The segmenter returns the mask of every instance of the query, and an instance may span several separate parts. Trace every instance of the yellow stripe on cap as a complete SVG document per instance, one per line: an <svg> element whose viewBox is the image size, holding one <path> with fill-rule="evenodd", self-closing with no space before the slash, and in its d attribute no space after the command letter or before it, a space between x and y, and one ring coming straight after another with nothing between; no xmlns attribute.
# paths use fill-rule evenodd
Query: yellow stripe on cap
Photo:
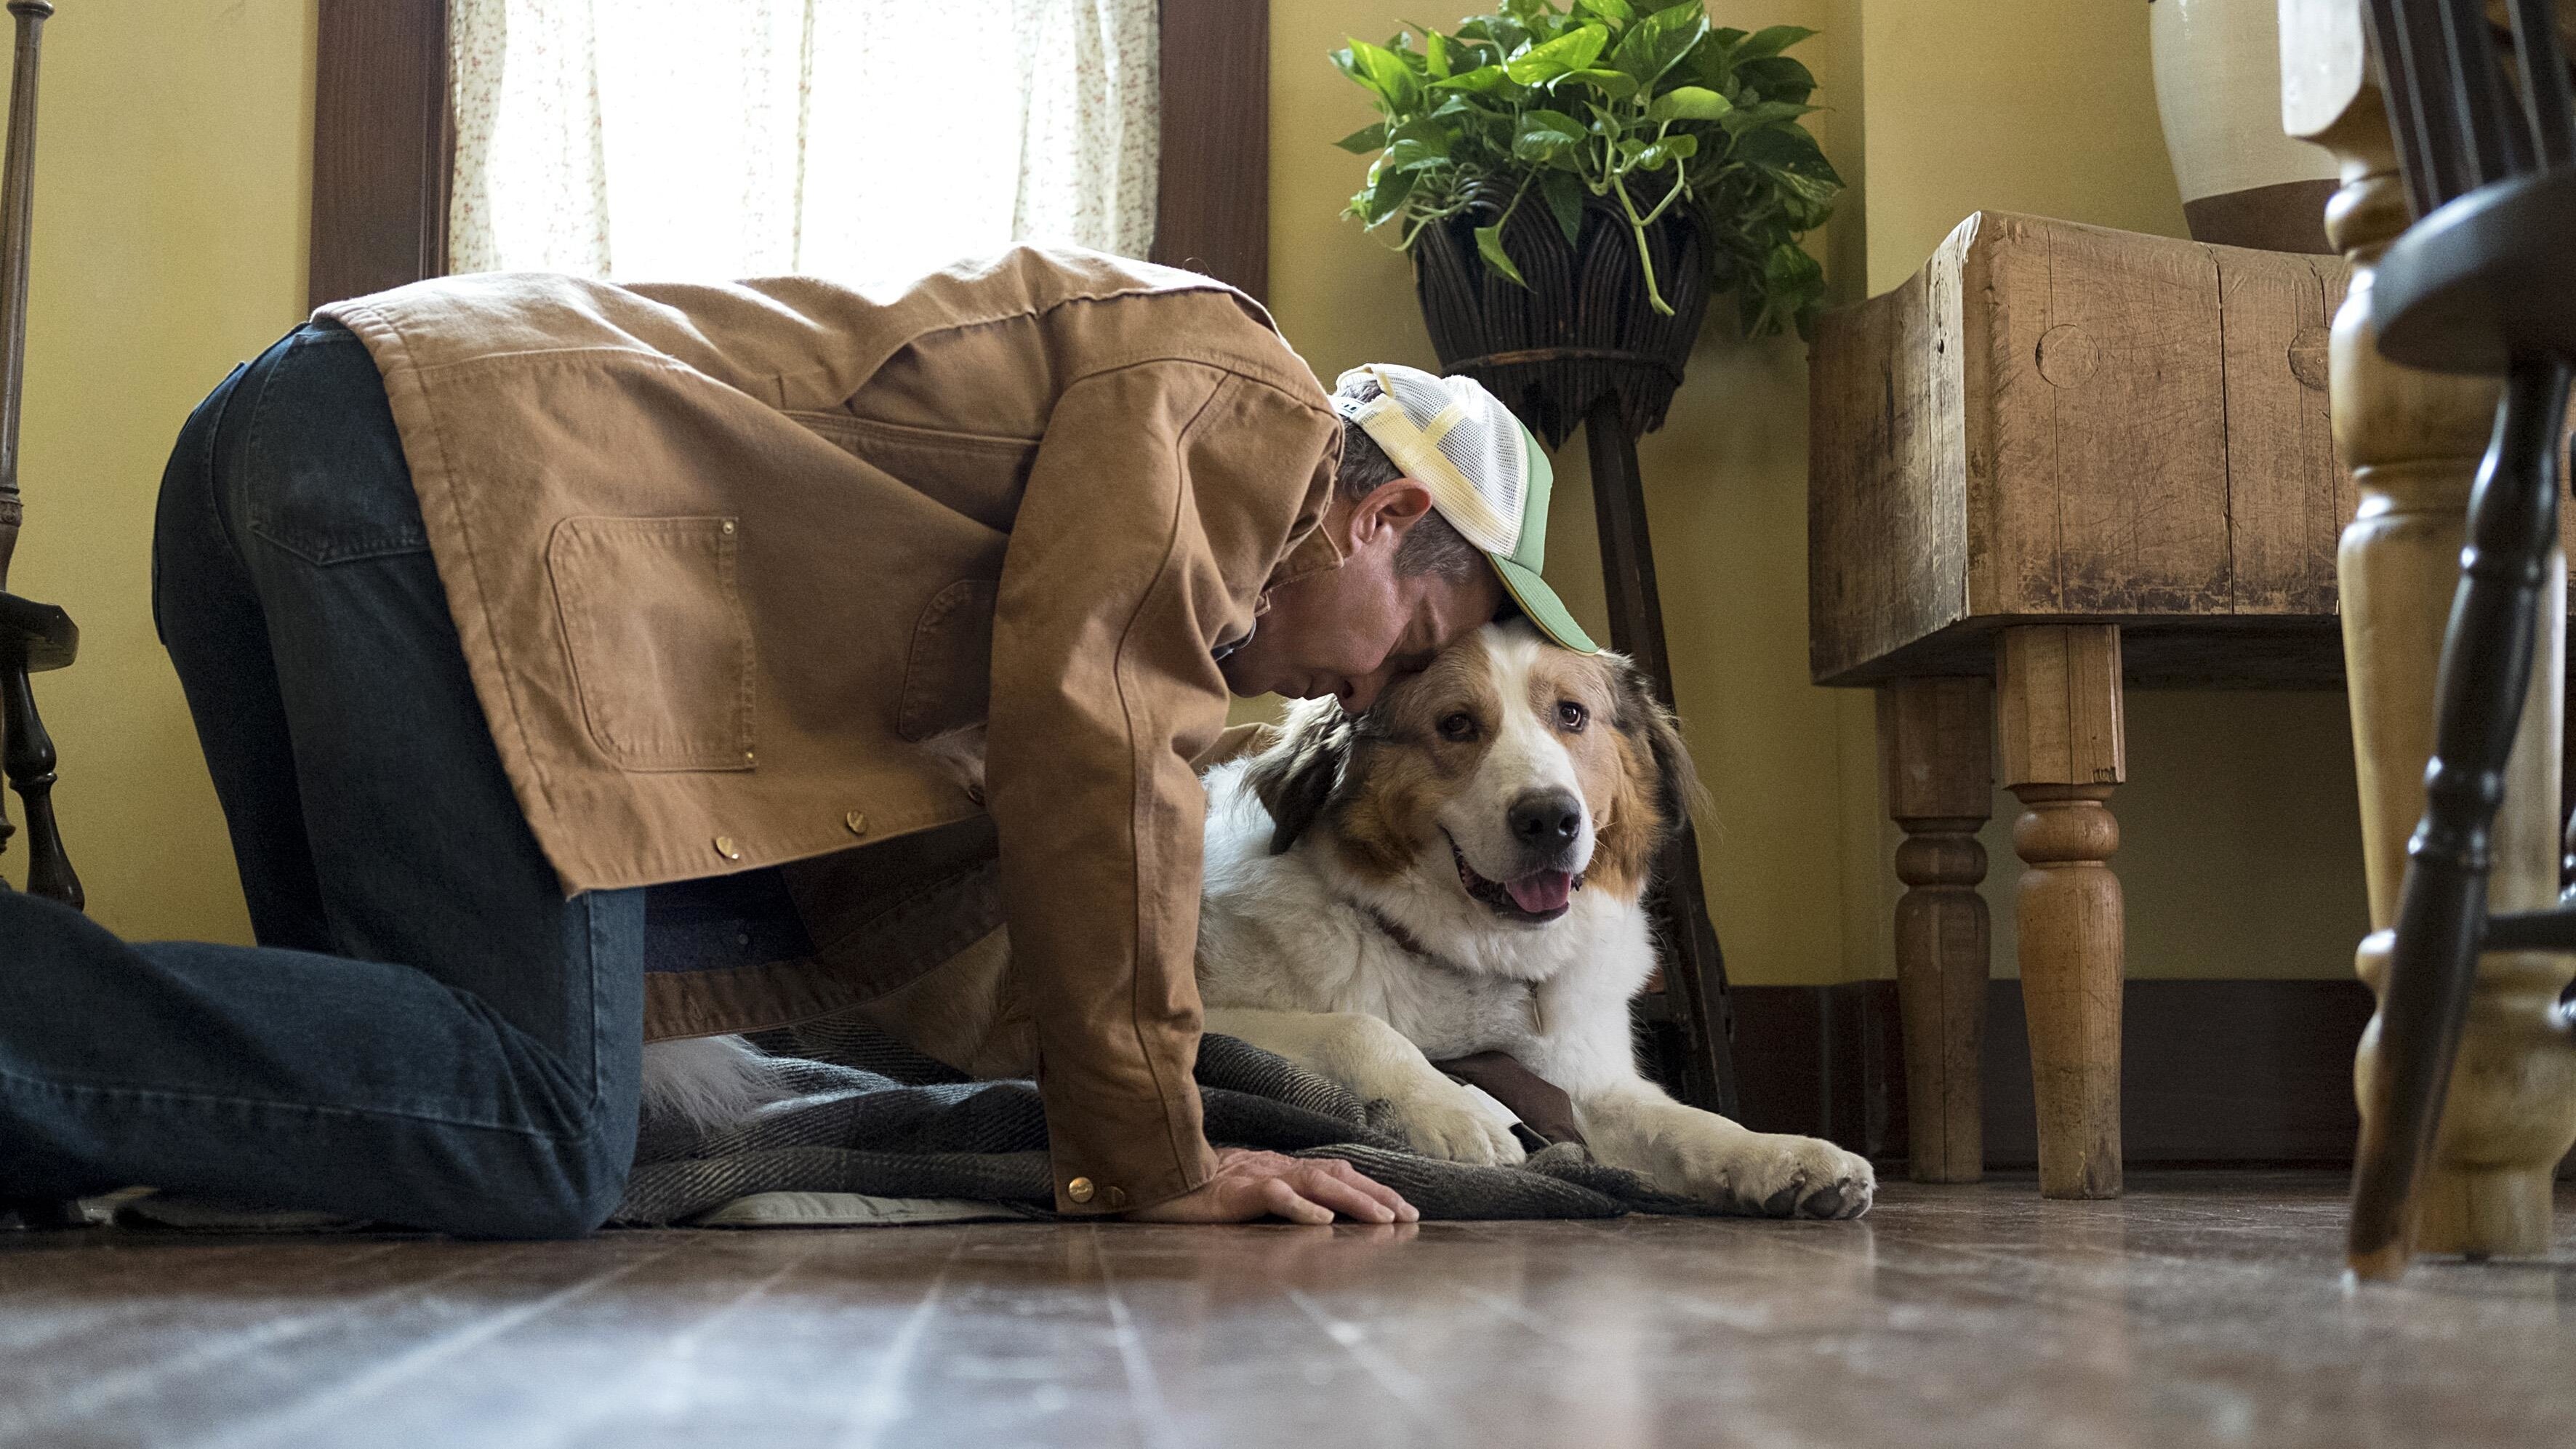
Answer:
<svg viewBox="0 0 2576 1449"><path fill-rule="evenodd" d="M1441 513L1468 541L1489 552L1508 555L1518 545L1518 522L1505 518L1454 462L1438 450L1437 437L1456 425L1461 410L1453 403L1432 420L1431 430L1416 427L1399 402L1389 381L1379 374L1380 396L1362 405L1354 415L1363 428L1401 470L1428 486Z"/></svg>

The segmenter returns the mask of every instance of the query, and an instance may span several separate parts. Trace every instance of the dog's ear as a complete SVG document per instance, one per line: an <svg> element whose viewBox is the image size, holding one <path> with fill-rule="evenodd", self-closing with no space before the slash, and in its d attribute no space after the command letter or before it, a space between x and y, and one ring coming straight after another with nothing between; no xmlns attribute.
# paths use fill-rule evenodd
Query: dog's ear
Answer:
<svg viewBox="0 0 2576 1449"><path fill-rule="evenodd" d="M1673 713L1660 702L1642 671L1622 658L1616 671L1619 682L1619 729L1644 748L1655 771L1655 801L1660 819L1655 840L1667 840L1690 822L1693 810L1708 800Z"/></svg>
<svg viewBox="0 0 2576 1449"><path fill-rule="evenodd" d="M1314 822L1341 781L1355 741L1355 729L1336 701L1327 699L1299 706L1289 718L1280 741L1254 757L1245 774L1246 782L1275 821L1270 854L1287 852Z"/></svg>

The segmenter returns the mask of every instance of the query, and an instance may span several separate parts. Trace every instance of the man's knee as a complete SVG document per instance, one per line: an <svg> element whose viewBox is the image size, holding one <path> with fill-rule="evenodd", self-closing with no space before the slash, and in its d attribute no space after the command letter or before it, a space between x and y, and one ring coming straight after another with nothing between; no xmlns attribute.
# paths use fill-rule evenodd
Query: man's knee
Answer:
<svg viewBox="0 0 2576 1449"><path fill-rule="evenodd" d="M623 1200L632 1165L634 1146L631 1118L621 1133L610 1119L616 1114L600 1112L583 1132L530 1143L520 1182L512 1188L480 1194L481 1209L453 1229L474 1236L539 1239L578 1238L605 1226Z"/></svg>
<svg viewBox="0 0 2576 1449"><path fill-rule="evenodd" d="M632 1167L633 1147L631 1133L621 1141L609 1141L606 1134L594 1133L578 1144L566 1148L561 1181L545 1236L581 1236L605 1226L622 1202Z"/></svg>

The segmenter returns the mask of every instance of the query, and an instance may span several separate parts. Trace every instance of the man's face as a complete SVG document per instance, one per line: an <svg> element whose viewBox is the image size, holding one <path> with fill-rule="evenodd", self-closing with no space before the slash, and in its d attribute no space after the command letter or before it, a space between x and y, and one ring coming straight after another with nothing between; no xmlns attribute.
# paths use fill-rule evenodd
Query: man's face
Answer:
<svg viewBox="0 0 2576 1449"><path fill-rule="evenodd" d="M1220 664L1230 689L1241 696L1275 693L1295 698L1338 697L1347 712L1365 710L1392 681L1422 670L1445 646L1491 620L1503 600L1502 583L1485 567L1464 582L1427 574L1399 576L1394 558L1405 534L1430 513L1430 491L1416 480L1399 477L1357 502L1336 498L1320 526L1333 532L1345 551L1344 565L1276 588L1252 638Z"/></svg>

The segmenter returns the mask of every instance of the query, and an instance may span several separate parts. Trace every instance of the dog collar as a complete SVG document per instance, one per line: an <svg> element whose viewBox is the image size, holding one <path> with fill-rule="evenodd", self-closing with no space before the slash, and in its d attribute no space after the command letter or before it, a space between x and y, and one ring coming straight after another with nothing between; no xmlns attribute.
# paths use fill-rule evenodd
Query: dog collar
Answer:
<svg viewBox="0 0 2576 1449"><path fill-rule="evenodd" d="M1342 897L1344 903L1358 909L1398 948L1450 974L1464 976L1474 974L1428 948L1408 929L1371 904ZM1545 1035L1546 1027L1536 982L1528 982L1526 1007L1531 1029L1534 1034Z"/></svg>

